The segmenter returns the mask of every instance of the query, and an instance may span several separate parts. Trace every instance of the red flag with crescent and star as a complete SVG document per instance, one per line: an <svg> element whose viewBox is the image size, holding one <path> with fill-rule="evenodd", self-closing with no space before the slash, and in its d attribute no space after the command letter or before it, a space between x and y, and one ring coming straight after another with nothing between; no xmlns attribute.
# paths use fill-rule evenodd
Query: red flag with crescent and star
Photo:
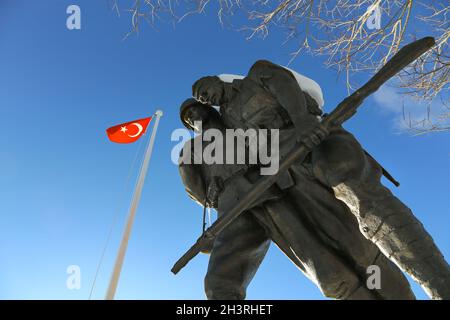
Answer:
<svg viewBox="0 0 450 320"><path fill-rule="evenodd" d="M112 142L119 143L131 143L136 141L145 133L148 126L152 118L152 117L145 118L136 120L121 124L111 127L106 130L108 137Z"/></svg>

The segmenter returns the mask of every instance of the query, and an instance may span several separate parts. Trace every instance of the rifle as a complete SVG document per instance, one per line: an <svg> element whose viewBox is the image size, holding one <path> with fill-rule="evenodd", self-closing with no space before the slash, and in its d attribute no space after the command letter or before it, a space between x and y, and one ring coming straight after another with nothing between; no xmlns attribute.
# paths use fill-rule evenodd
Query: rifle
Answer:
<svg viewBox="0 0 450 320"><path fill-rule="evenodd" d="M416 59L431 48L435 43L434 37L426 37L413 42L405 46L396 53L367 83L342 101L338 105L328 116L306 135L306 139L312 135L314 131L320 127L323 131L328 132L334 127L339 126L349 119L356 113L357 109L367 97L379 89L381 85L391 78ZM296 162L303 162L311 150L301 140L296 146L285 158L280 160L279 170L276 175L262 176L243 197L238 200L234 206L218 219L199 237L194 245L176 262L171 271L176 274L191 260L227 226L243 212L247 209L257 200L261 193L266 190L277 181L278 176L283 173Z"/></svg>

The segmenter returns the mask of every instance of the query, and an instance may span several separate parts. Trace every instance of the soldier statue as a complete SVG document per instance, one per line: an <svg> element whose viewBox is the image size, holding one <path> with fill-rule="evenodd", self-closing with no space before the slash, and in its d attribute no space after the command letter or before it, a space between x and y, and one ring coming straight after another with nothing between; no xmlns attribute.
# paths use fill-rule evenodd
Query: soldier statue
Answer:
<svg viewBox="0 0 450 320"><path fill-rule="evenodd" d="M229 225L213 242L208 270L205 280L205 289L208 299L244 299L247 287L263 259L272 240L304 274L316 284L325 296L337 299L415 299L408 282L400 270L380 252L378 248L359 232L357 221L344 204L337 200L328 188L318 183L311 171L311 166L299 165L293 167L289 175L281 178L277 184L264 193L252 207ZM207 143L203 142L203 150L195 150L196 140L202 140L202 135L208 130L215 129L223 132L226 128L219 113L212 107L189 98L182 104L180 112L181 121L189 129L199 133L195 138L185 144L180 159L180 174L189 196L203 206L217 209L219 217L223 213L218 203L231 201L235 192L252 180L252 175L257 175L256 166L237 164L206 164L195 160L204 149L210 148L214 141ZM366 286L368 266L376 265L379 269L381 276L380 288L371 290ZM231 151L223 147L223 152ZM200 133L198 124L203 128Z"/></svg>
<svg viewBox="0 0 450 320"><path fill-rule="evenodd" d="M230 225L214 240L205 285L208 298L244 298L246 287L256 271L267 249L269 239L273 240L319 287L327 297L364 299L373 296L380 298L413 298L409 286L390 261L412 276L433 299L450 299L450 267L430 236L408 207L393 195L380 181L384 169L367 154L352 134L339 126L326 133L317 128L305 143L311 146L312 150L305 162L291 167L249 210ZM215 76L202 77L193 86L193 97L204 105L186 102L196 107L182 108L182 122L194 129L191 119L216 119L209 126L219 125L225 128L279 129L281 157L317 125L324 116L316 100L300 86L291 70L262 59L255 63L244 78L226 82ZM206 173L195 175L196 183L180 166L181 174L188 190L195 199L204 205L217 206L219 215L221 206L239 197L239 185L254 181L259 173L250 166L214 172L219 165L206 165ZM396 288L386 287L376 292L367 292L362 274L367 265L379 265L385 278L394 280ZM211 192L212 202L207 204L205 192ZM213 113L212 105L220 107L220 114ZM360 233L355 232L358 225ZM388 280L383 285L389 286Z"/></svg>

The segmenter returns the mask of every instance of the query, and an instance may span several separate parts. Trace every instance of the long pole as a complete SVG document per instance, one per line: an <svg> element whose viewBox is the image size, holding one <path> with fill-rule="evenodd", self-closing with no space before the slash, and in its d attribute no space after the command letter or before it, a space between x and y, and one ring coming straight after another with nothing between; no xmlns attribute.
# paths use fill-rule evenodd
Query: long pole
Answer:
<svg viewBox="0 0 450 320"><path fill-rule="evenodd" d="M115 295L124 259L136 212L140 199L151 156L157 130L160 118L163 114L159 109L155 114L156 118L155 122L148 146L145 155L141 170L138 179L133 196L132 202L130 207L127 221L120 246L115 263L114 268L106 295L105 300L113 300Z"/></svg>

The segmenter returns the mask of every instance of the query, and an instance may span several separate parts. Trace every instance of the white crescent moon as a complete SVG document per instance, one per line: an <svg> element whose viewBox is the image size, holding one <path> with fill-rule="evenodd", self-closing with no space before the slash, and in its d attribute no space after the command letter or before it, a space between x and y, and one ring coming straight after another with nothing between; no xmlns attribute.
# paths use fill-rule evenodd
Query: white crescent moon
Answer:
<svg viewBox="0 0 450 320"><path fill-rule="evenodd" d="M138 129L138 133L137 133L134 135L127 135L132 138L139 136L143 130L143 128L141 124L137 123L131 123L130 126L133 125L135 125Z"/></svg>

